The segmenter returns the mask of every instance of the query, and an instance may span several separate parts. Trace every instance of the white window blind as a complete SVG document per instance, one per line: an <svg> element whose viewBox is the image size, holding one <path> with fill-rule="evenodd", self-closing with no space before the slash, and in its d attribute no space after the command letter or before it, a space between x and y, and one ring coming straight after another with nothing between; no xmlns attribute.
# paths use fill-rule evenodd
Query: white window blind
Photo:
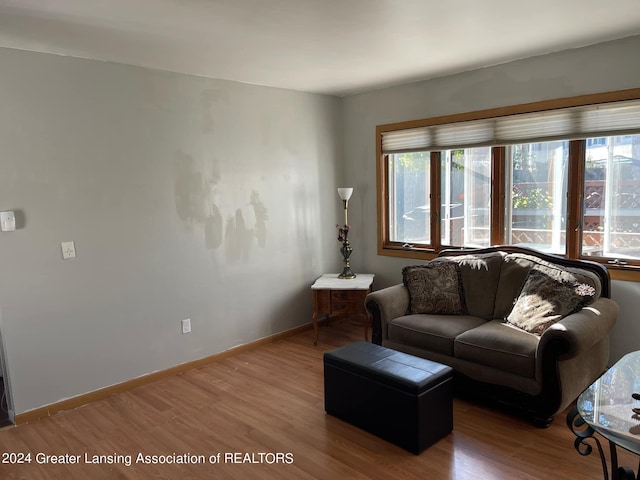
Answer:
<svg viewBox="0 0 640 480"><path fill-rule="evenodd" d="M441 125L434 127L435 145L437 150L457 148L465 148L490 144L493 142L494 134L494 118L487 120L480 120Z"/></svg>
<svg viewBox="0 0 640 480"><path fill-rule="evenodd" d="M393 131L384 133L382 139L384 152L405 153L403 152L421 151L429 149L432 145L431 136L431 132L429 128L423 127L419 128Z"/></svg>
<svg viewBox="0 0 640 480"><path fill-rule="evenodd" d="M531 143L541 141L547 141L560 138L565 139L572 134L574 129L572 120L574 112L570 109L563 109L501 117L495 119L495 144Z"/></svg>
<svg viewBox="0 0 640 480"><path fill-rule="evenodd" d="M590 137L622 135L627 134L635 134L640 132L640 99L635 101L621 102L614 104L608 104L596 105L585 108L580 119L581 123L580 130Z"/></svg>
<svg viewBox="0 0 640 480"><path fill-rule="evenodd" d="M395 153L466 148L476 146L489 146L540 142L562 139L567 140L591 137L640 133L640 100L626 101L584 106L514 115L401 130L382 132L382 153Z"/></svg>

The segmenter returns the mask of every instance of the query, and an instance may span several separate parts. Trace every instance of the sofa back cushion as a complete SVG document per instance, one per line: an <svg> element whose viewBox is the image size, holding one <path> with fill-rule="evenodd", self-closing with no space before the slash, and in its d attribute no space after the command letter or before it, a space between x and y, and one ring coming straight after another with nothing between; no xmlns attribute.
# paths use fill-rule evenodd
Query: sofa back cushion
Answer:
<svg viewBox="0 0 640 480"><path fill-rule="evenodd" d="M573 284L583 284L593 288L589 300L594 300L600 297L602 289L599 277L595 273L582 269L557 265L534 256L520 253L510 253L505 256L497 289L495 300L494 319L506 319L511 313L531 270L535 268L538 271L560 283Z"/></svg>
<svg viewBox="0 0 640 480"><path fill-rule="evenodd" d="M493 319L495 299L502 268L503 260L506 254L502 252L492 252L480 254L472 254L437 257L429 263L448 262L453 262L459 265L465 303L469 314L487 320Z"/></svg>
<svg viewBox="0 0 640 480"><path fill-rule="evenodd" d="M459 265L453 262L444 262L436 263L430 262L426 264L406 267L402 270L403 282L409 292L410 302L408 314L427 314L460 315L466 313Z"/></svg>
<svg viewBox="0 0 640 480"><path fill-rule="evenodd" d="M560 280L553 270L539 266L534 266L530 271L512 310L506 319L507 322L530 333L542 335L548 327L570 314L574 313L595 300L596 289L591 285L584 283L569 282Z"/></svg>

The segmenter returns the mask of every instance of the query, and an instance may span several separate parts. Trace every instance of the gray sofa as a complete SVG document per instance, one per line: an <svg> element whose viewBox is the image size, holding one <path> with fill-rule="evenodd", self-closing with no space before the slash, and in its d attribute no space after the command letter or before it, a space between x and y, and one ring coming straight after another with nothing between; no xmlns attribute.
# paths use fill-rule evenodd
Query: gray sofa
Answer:
<svg viewBox="0 0 640 480"><path fill-rule="evenodd" d="M373 343L452 366L455 372L455 385L458 392L513 407L525 413L539 426L548 426L555 414L563 410L606 369L609 356L609 333L618 317L618 306L610 297L610 279L605 267L595 262L571 260L521 248L505 246L471 251L445 251L438 257L424 264L403 268L403 283L373 292L366 297L365 305L373 320Z"/></svg>

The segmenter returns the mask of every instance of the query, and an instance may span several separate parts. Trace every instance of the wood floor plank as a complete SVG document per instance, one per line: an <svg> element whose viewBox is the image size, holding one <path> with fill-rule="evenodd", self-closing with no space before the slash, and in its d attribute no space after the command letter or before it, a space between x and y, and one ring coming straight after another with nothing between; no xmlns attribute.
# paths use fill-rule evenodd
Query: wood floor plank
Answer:
<svg viewBox="0 0 640 480"><path fill-rule="evenodd" d="M483 480L561 478L585 479L603 478L597 455L582 457L573 448L574 438L560 414L550 428L542 430L506 413L459 399L454 399L454 432L417 456L326 414L324 410L323 352L362 338L362 325L346 321L321 326L319 346L313 346L313 333L308 331L223 358L208 365L123 392L74 410L60 413L36 422L0 430L0 452L32 453L31 464L0 464L0 479L197 479L207 478L250 479L425 479L478 479ZM173 459L188 455L193 459L205 459L185 464L134 463L138 454ZM42 464L35 461L35 455L81 455L80 464ZM620 455L620 464L636 466L637 458L623 451ZM84 455L90 460L95 456L115 459L110 463L87 463ZM129 455L131 464L125 464Z"/></svg>

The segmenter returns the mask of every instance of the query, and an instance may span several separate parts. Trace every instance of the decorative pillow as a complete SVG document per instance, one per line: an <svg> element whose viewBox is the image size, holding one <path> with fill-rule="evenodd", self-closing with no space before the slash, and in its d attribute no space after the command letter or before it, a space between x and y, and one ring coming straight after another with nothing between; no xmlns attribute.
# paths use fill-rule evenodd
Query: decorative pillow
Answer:
<svg viewBox="0 0 640 480"><path fill-rule="evenodd" d="M541 335L549 327L566 316L579 310L596 299L596 289L592 286L585 283L562 281L544 272L534 268L529 273L511 312L506 319L507 322L530 333Z"/></svg>
<svg viewBox="0 0 640 480"><path fill-rule="evenodd" d="M453 315L466 313L459 264L452 262L433 262L422 265L405 267L402 272L404 285L408 288L410 298L410 314L449 314Z"/></svg>

